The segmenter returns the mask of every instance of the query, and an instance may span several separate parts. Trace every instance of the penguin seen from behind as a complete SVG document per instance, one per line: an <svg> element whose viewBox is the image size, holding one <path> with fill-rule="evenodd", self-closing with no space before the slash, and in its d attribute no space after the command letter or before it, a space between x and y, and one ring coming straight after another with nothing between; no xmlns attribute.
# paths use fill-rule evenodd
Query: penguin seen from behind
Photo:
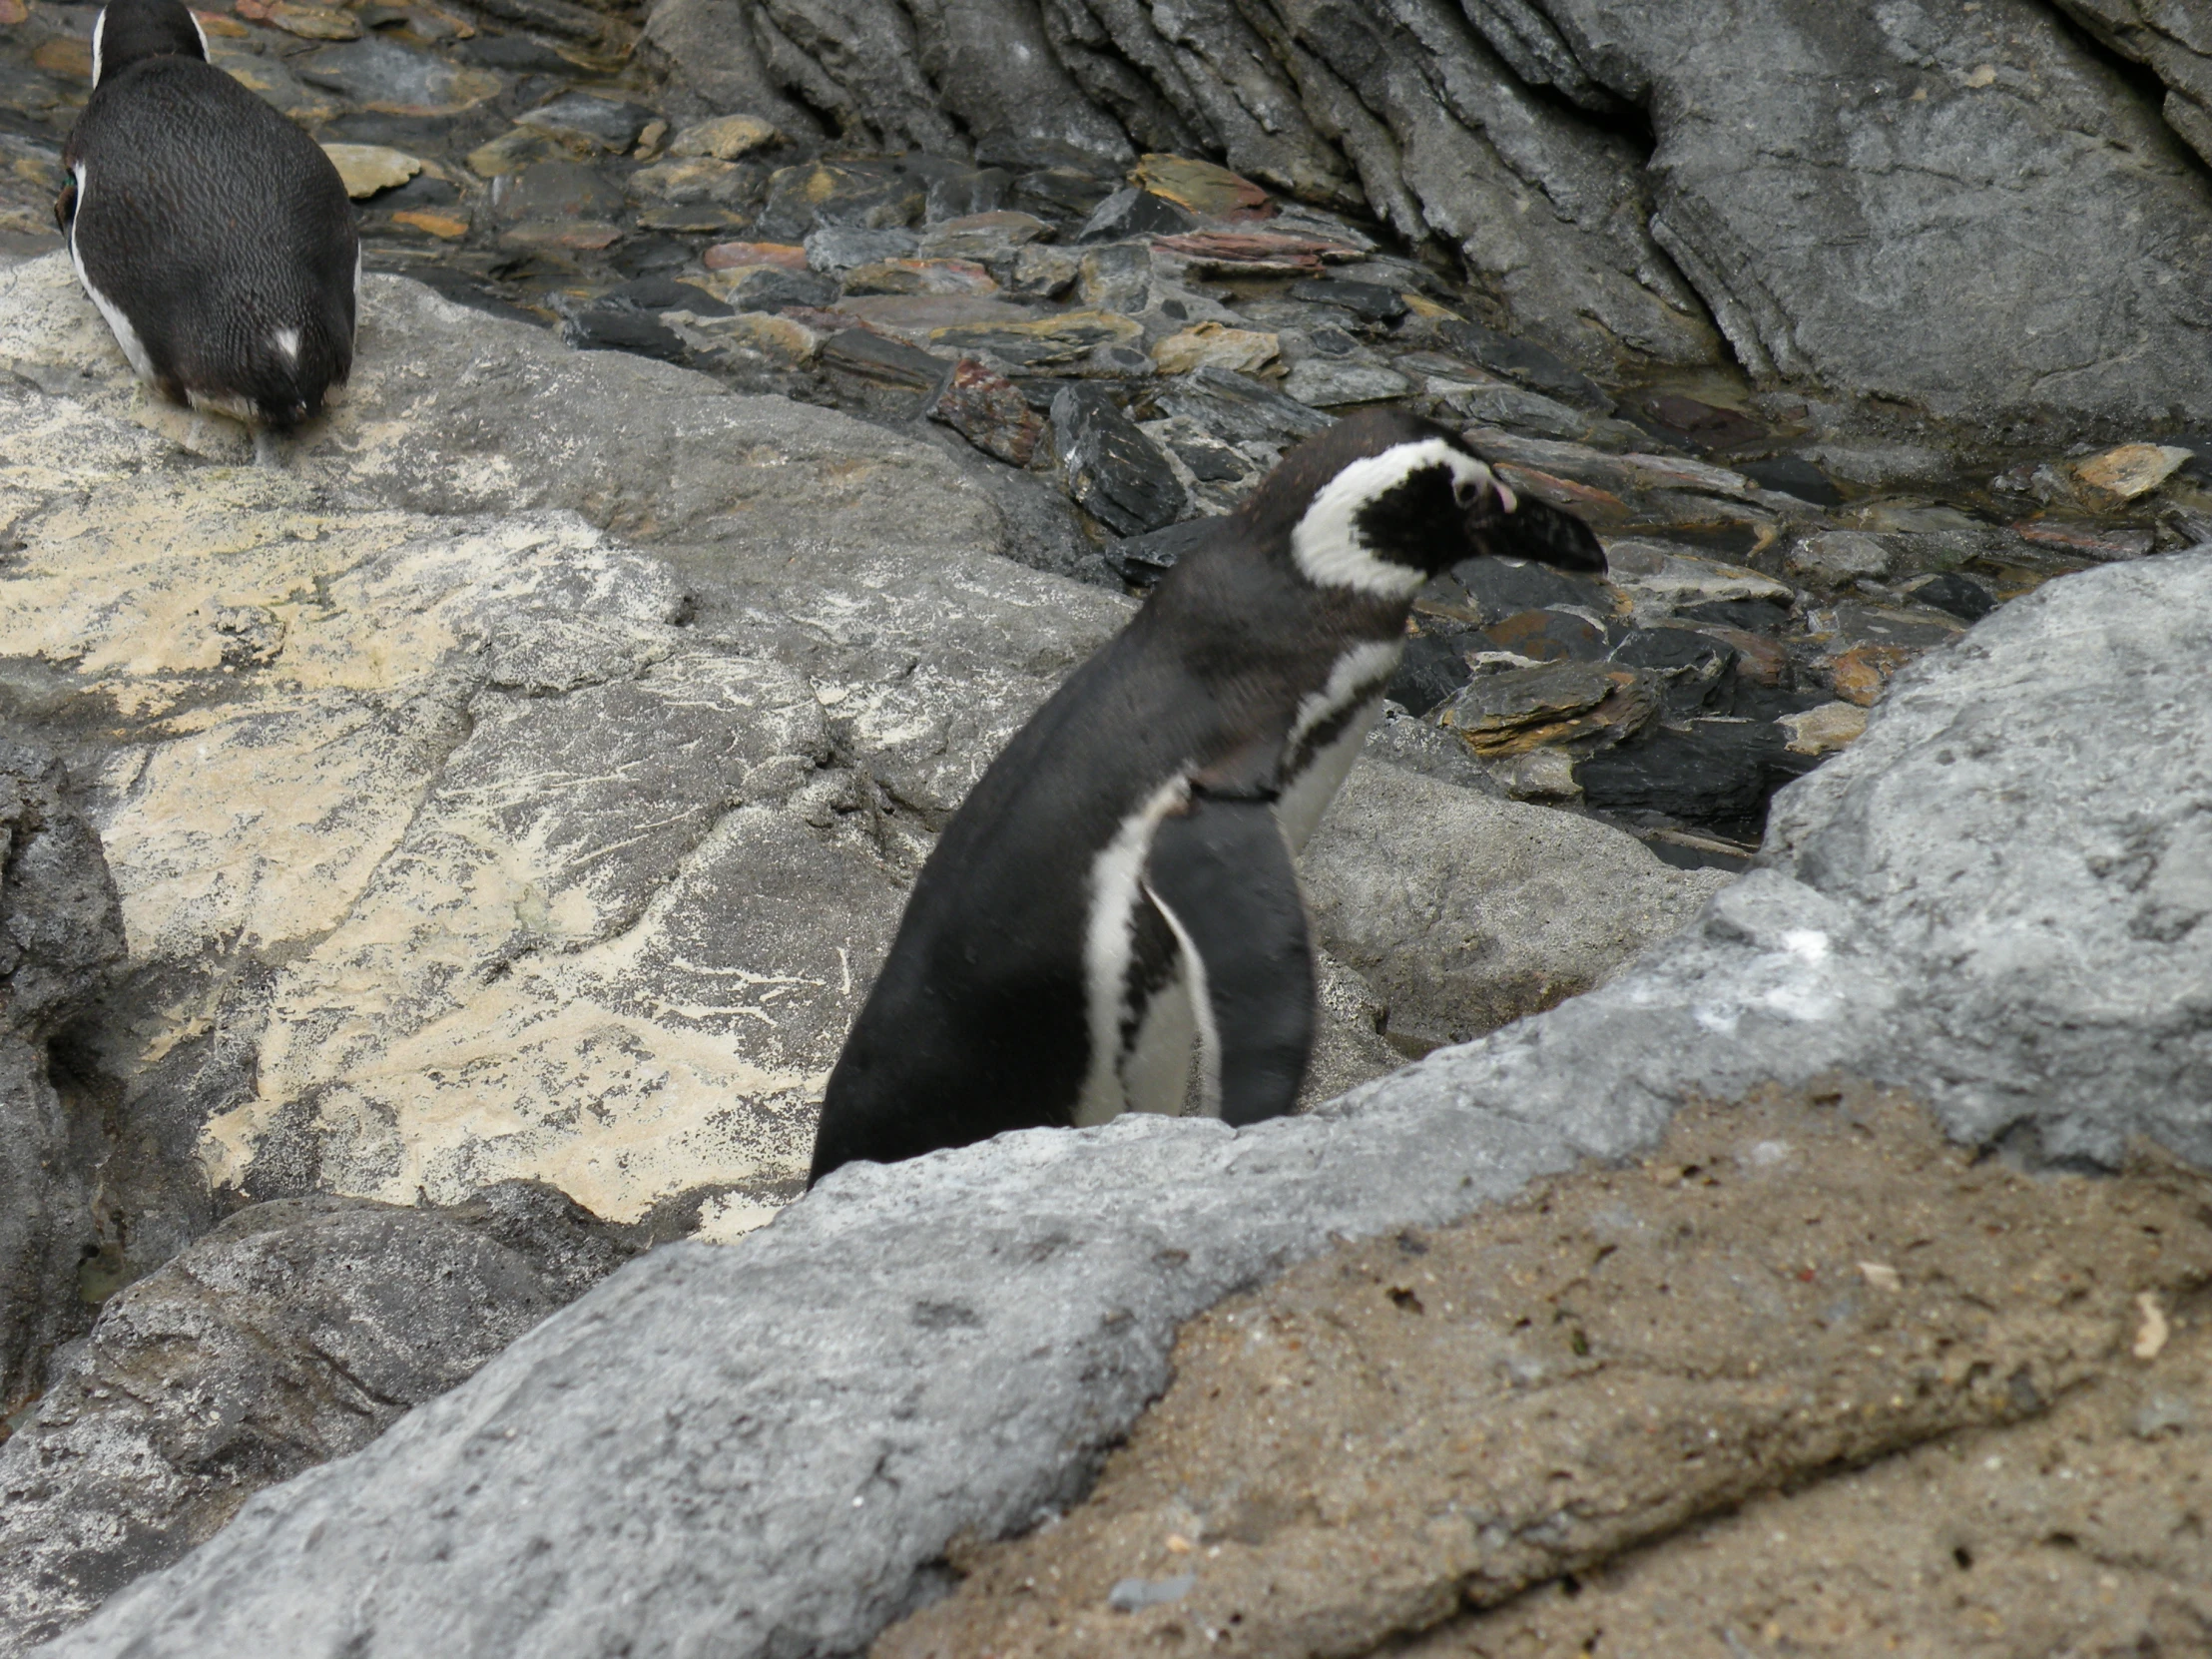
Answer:
<svg viewBox="0 0 2212 1659"><path fill-rule="evenodd" d="M360 254L351 205L334 165L301 129L208 61L206 37L183 0L109 0L93 26L94 90L63 150L68 182L55 207L80 282L101 312L136 373L170 399L239 419L256 428L258 445L317 415L331 386L346 380L352 363Z"/></svg>
<svg viewBox="0 0 2212 1659"><path fill-rule="evenodd" d="M1350 770L1398 663L1413 595L1433 576L1470 557L1492 554L1596 573L1607 568L1600 543L1578 518L1514 491L1453 433L1399 410L1373 410L1346 418L1293 450L1248 501L1170 571L1122 633L1076 671L1000 754L949 823L916 882L893 943L830 1079L809 1183L851 1160L896 1161L1023 1127L1097 1125L1125 1110L1185 1111L1194 1042L1200 1066L1197 1108L1240 1126L1292 1110L1303 1082L1313 1030L1315 978L1294 861Z"/></svg>

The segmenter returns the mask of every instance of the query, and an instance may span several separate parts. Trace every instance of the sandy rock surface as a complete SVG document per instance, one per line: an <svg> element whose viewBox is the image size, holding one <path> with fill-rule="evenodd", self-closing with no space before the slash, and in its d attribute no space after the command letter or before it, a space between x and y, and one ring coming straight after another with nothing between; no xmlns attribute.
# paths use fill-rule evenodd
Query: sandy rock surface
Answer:
<svg viewBox="0 0 2212 1659"><path fill-rule="evenodd" d="M1177 1342L1174 1384L1110 1460L1094 1494L1058 1524L1008 1546L954 1551L958 1592L877 1640L874 1659L1233 1651L1261 1655L1658 1653L1730 1630L1757 1650L1960 1652L2118 1651L2209 1628L2200 1447L2211 1402L2200 1309L2212 1272L2204 1177L2154 1159L2120 1179L2032 1175L1943 1146L1918 1104L1860 1087L1688 1111L1646 1158L1544 1181L1506 1208L1439 1232L1409 1231L1329 1254L1192 1322Z"/></svg>

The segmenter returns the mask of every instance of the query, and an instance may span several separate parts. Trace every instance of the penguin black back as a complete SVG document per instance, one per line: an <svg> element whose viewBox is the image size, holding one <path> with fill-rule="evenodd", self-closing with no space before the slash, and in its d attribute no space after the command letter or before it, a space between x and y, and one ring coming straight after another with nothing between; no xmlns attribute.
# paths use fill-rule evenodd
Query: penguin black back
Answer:
<svg viewBox="0 0 2212 1659"><path fill-rule="evenodd" d="M209 62L199 25L180 0L111 0L95 25L95 89L63 152L70 179L57 209L81 282L102 312L135 370L169 397L281 432L320 412L328 388L349 376L354 340L358 245L351 206L333 165L303 131Z"/></svg>
<svg viewBox="0 0 2212 1659"><path fill-rule="evenodd" d="M894 942L829 1082L811 1180L852 1159L897 1160L1017 1128L1099 1122L1124 1109L1182 1110L1194 1039L1200 1058L1200 1108L1246 1123L1294 1104L1311 1036L1313 970L1292 859L1349 768L1398 660L1412 594L1435 572L1485 551L1602 571L1603 551L1579 520L1513 494L1452 434L1397 410L1352 416L1293 451L1250 500L1172 570L1123 632L1074 673L1001 753L952 819L918 878Z"/></svg>

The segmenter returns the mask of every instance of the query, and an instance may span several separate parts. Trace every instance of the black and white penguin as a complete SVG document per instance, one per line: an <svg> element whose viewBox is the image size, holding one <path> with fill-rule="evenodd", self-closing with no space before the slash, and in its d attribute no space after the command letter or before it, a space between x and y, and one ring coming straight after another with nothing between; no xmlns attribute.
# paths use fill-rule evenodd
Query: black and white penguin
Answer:
<svg viewBox="0 0 2212 1659"><path fill-rule="evenodd" d="M1351 768L1400 658L1412 597L1435 574L1481 553L1602 572L1603 548L1580 520L1510 489L1453 433L1398 410L1353 415L1295 448L1245 504L1175 566L1124 631L1072 675L998 757L954 816L919 875L889 953L829 1080L810 1182L852 1160L895 1161L1022 1127L1097 1125L1126 1110L1186 1111L1194 1041L1199 1056L1196 1108L1241 1126L1292 1109L1303 1081L1312 1035L1315 981L1294 861Z"/></svg>
<svg viewBox="0 0 2212 1659"><path fill-rule="evenodd" d="M93 32L94 90L64 149L68 181L55 208L81 284L104 316L135 372L173 400L243 420L263 432L284 432L318 413L331 386L347 379L352 359L360 257L353 213L335 166L301 129L209 62L205 35L183 0L109 0Z"/></svg>

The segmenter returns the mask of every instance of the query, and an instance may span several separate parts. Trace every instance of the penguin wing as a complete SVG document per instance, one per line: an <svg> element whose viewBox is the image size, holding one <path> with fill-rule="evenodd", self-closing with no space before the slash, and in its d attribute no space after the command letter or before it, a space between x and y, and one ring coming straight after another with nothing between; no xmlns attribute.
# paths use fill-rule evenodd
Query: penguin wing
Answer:
<svg viewBox="0 0 2212 1659"><path fill-rule="evenodd" d="M1226 1122L1238 1127L1292 1111L1303 1083L1313 1036L1315 989L1306 915L1292 859L1270 795L1212 793L1194 787L1187 812L1163 820L1154 835L1145 870L1144 888L1174 930L1189 963L1209 1099Z"/></svg>

